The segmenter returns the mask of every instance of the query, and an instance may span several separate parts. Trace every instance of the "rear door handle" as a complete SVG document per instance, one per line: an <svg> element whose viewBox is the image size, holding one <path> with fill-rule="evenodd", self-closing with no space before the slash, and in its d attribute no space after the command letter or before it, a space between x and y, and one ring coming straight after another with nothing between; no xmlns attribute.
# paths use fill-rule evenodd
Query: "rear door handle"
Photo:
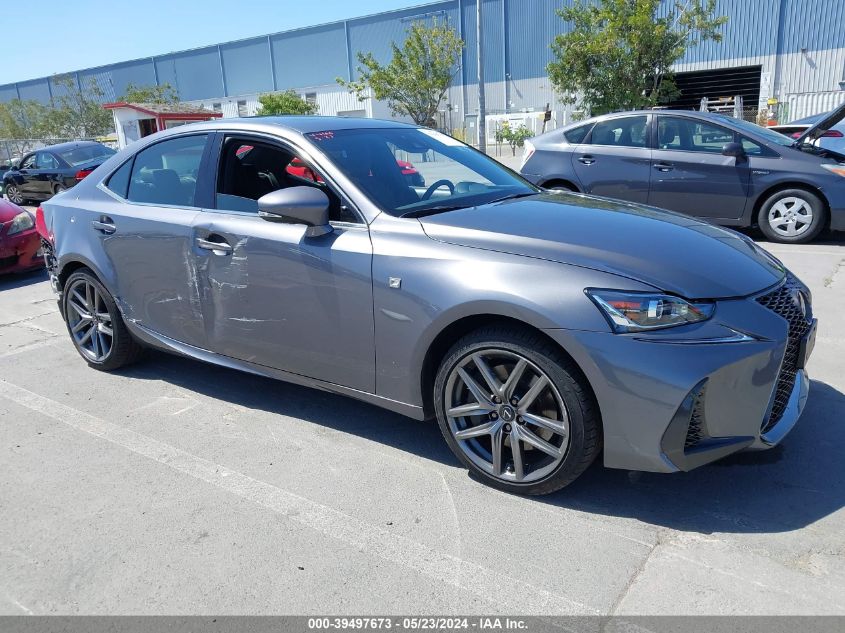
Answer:
<svg viewBox="0 0 845 633"><path fill-rule="evenodd" d="M578 158L578 161L586 165L594 164L595 160L592 156L588 155L585 155Z"/></svg>
<svg viewBox="0 0 845 633"><path fill-rule="evenodd" d="M112 234L116 232L116 227L112 219L107 216L101 216L99 220L95 220L91 222L93 229L94 229L104 234Z"/></svg>
<svg viewBox="0 0 845 633"><path fill-rule="evenodd" d="M659 171L664 172L668 172L674 170L674 165L664 162L654 163L653 167Z"/></svg>
<svg viewBox="0 0 845 633"><path fill-rule="evenodd" d="M201 238L197 238L196 243L199 248L212 251L215 255L224 256L230 254L232 251L232 246L224 241L213 241Z"/></svg>

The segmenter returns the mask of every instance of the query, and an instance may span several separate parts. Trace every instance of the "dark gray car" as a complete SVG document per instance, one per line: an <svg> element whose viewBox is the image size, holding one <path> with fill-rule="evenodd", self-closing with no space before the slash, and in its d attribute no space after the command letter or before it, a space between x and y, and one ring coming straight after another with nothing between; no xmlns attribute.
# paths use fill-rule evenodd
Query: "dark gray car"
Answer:
<svg viewBox="0 0 845 633"><path fill-rule="evenodd" d="M819 121L796 140L751 123L718 114L676 111L637 111L601 116L551 131L528 142L521 172L529 181L544 187L565 189L647 204L683 213L724 225L743 227L758 225L769 240L788 243L809 242L826 228L845 231L845 157L814 142L845 116L845 105Z"/></svg>
<svg viewBox="0 0 845 633"><path fill-rule="evenodd" d="M142 346L152 346L217 364L351 396L420 420L436 418L451 449L479 478L505 490L534 494L551 492L573 481L600 453L609 467L668 472L690 469L745 448L770 448L794 426L806 402L809 382L804 368L816 333L807 288L753 242L732 231L647 207L580 195L542 191L472 148L432 130L383 121L304 116L198 123L147 137L114 157L76 187L44 204L38 222L47 241L50 275L74 346L92 367L110 371L136 359ZM403 177L398 161L412 161L429 186L415 186ZM295 160L316 175L307 181L286 169Z"/></svg>

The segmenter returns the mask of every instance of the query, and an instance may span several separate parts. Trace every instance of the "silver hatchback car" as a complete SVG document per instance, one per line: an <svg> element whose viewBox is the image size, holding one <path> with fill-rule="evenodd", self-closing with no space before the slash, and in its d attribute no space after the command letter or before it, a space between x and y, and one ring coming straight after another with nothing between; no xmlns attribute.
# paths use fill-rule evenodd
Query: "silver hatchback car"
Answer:
<svg viewBox="0 0 845 633"><path fill-rule="evenodd" d="M794 426L805 404L809 382L804 369L816 334L809 290L775 259L738 233L680 215L584 195L543 191L474 149L435 131L393 122L319 117L284 117L191 124L145 138L113 157L72 190L45 203L36 218L47 249L50 274L71 339L82 357L95 369L114 370L137 359L144 345L353 397L420 420L436 418L451 450L479 479L508 491L537 495L557 490L577 478L600 454L608 467L668 472L690 469L743 449L772 447ZM410 162L422 177L410 182L401 171Z"/></svg>

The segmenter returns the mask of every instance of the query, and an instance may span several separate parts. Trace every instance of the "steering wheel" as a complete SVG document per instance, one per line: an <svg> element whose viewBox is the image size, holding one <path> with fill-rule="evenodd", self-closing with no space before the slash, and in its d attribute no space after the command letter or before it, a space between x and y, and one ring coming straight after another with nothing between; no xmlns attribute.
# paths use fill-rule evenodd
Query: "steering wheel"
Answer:
<svg viewBox="0 0 845 633"><path fill-rule="evenodd" d="M428 200L433 194L437 189L443 186L447 186L450 190L450 194L454 194L455 190L454 184L449 180L445 179L441 179L432 184L424 193L421 198L421 200Z"/></svg>

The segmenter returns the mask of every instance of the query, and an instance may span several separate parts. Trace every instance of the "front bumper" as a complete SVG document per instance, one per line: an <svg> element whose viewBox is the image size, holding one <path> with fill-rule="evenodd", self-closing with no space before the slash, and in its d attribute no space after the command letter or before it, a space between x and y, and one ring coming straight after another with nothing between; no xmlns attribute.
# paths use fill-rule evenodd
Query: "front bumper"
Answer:
<svg viewBox="0 0 845 633"><path fill-rule="evenodd" d="M604 462L607 467L662 472L689 470L747 448L766 449L780 442L796 423L806 403L809 384L804 362L812 349L811 344L793 373L784 374L795 350L787 320L752 297L718 302L715 316L708 322L639 335L565 330L546 330L580 365L595 392L601 413L604 435Z"/></svg>
<svg viewBox="0 0 845 633"><path fill-rule="evenodd" d="M40 250L40 237L35 230L31 229L12 236L0 235L0 274L19 272L36 269L44 265Z"/></svg>

